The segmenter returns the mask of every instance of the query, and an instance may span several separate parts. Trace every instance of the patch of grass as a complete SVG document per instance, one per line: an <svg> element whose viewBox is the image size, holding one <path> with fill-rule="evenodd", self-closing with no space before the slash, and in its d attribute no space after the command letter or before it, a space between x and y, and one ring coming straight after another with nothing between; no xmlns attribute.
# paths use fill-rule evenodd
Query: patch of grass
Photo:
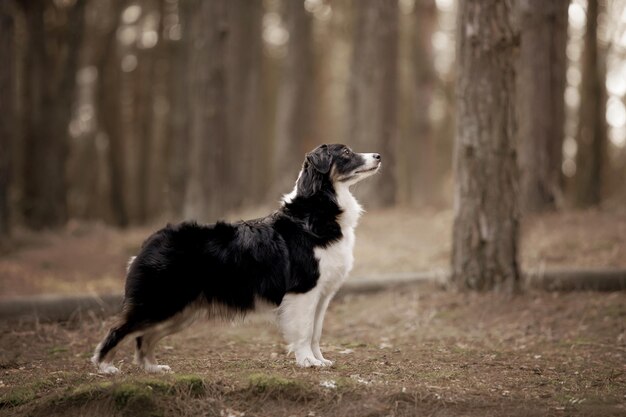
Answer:
<svg viewBox="0 0 626 417"><path fill-rule="evenodd" d="M174 386L180 391L188 394L194 397L198 397L206 393L206 388L204 380L200 377L196 375L191 374L187 375L174 375Z"/></svg>
<svg viewBox="0 0 626 417"><path fill-rule="evenodd" d="M283 399L298 401L310 399L316 396L315 391L309 388L304 382L285 378L281 376L277 375L258 373L253 373L248 378L248 391L256 395L260 394L266 397L278 400Z"/></svg>
<svg viewBox="0 0 626 417"><path fill-rule="evenodd" d="M8 407L14 407L25 404L31 401L36 398L36 393L35 389L31 386L25 386L21 387L18 387L10 391L1 397L0 398L0 409Z"/></svg>
<svg viewBox="0 0 626 417"><path fill-rule="evenodd" d="M54 355L62 353L68 352L69 349L66 347L60 346L56 346L49 349L48 352L50 355Z"/></svg>

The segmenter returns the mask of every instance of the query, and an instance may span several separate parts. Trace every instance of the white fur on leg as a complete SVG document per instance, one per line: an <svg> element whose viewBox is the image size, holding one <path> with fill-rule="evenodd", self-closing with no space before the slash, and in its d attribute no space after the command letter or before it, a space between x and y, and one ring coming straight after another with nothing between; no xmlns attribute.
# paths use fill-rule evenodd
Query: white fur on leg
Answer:
<svg viewBox="0 0 626 417"><path fill-rule="evenodd" d="M322 364L322 366L332 366L333 362L324 358L321 351L320 347L320 343L323 326L324 317L330 301L333 295L328 295L321 297L316 310L316 312L314 328L314 332L312 340L311 348L314 355Z"/></svg>
<svg viewBox="0 0 626 417"><path fill-rule="evenodd" d="M319 290L317 287L304 294L287 294L284 298L279 308L279 323L284 336L289 345L289 350L295 353L297 365L303 367L318 367L324 364L316 358L311 348L314 329L316 308L319 301Z"/></svg>

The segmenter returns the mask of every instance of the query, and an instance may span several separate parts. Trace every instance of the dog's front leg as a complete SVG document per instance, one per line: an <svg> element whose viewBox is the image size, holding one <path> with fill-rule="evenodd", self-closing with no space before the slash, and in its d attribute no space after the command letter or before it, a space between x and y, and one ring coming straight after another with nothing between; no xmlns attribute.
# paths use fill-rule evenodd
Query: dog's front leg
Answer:
<svg viewBox="0 0 626 417"><path fill-rule="evenodd" d="M281 329L286 340L289 345L289 350L295 352L297 364L302 367L323 366L323 362L316 358L311 348L315 325L316 311L320 298L319 290L315 288L306 293L300 294L287 294L284 298L279 308L279 321Z"/></svg>
<svg viewBox="0 0 626 417"><path fill-rule="evenodd" d="M332 366L333 362L324 358L320 348L320 343L324 320L326 311L330 302L334 295L334 291L330 294L326 294L320 297L316 310L314 328L314 332L311 345L312 351L315 357L322 362L322 366Z"/></svg>

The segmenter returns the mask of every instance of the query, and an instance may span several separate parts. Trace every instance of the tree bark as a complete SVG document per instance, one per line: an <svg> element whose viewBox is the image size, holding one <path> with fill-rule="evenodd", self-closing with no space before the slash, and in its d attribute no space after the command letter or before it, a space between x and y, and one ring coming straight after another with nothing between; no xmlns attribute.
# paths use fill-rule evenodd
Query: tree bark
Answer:
<svg viewBox="0 0 626 417"><path fill-rule="evenodd" d="M228 45L229 55L229 86L228 90L230 108L229 117L229 144L232 148L229 175L232 179L234 189L228 206L237 207L256 203L265 194L267 182L262 154L264 141L261 122L264 115L264 107L260 100L262 91L262 29L263 7L261 0L230 0L229 5L229 14L231 31Z"/></svg>
<svg viewBox="0 0 626 417"><path fill-rule="evenodd" d="M29 116L25 130L24 153L29 158L28 163L24 164L24 184L22 210L26 225L35 229L63 225L67 219L65 164L67 153L67 130L71 118L79 51L83 32L85 0L79 0L68 9L63 10L48 2L32 0L21 3L25 9L27 22L29 52L26 56L25 109ZM44 19L46 9L55 11L51 15L59 19L51 22Z"/></svg>
<svg viewBox="0 0 626 417"><path fill-rule="evenodd" d="M521 206L525 212L538 212L556 208L557 202L561 200L562 186L561 164L562 160L562 146L564 134L565 105L564 101L565 77L567 64L566 53L569 0L529 0L520 2L521 20L521 52L518 83L519 115L519 151Z"/></svg>
<svg viewBox="0 0 626 417"><path fill-rule="evenodd" d="M189 173L185 198L185 217L204 221L215 220L225 208L225 195L229 190L227 171L228 158L226 145L228 140L227 95L227 68L226 49L229 33L227 10L229 3L225 0L206 1L197 0L189 2L187 12L191 50L189 56L189 88L190 136Z"/></svg>
<svg viewBox="0 0 626 417"><path fill-rule="evenodd" d="M349 144L358 152L376 152L382 154L382 168L381 172L358 187L357 194L371 207L392 206L396 200L396 175L394 174L397 119L396 110L397 87L398 29L398 5L396 0L365 0L359 2L357 10L352 68L352 81L349 94L351 114L349 122Z"/></svg>
<svg viewBox="0 0 626 417"><path fill-rule="evenodd" d="M118 52L116 36L120 15L126 2L121 0L111 9L112 19L111 25L103 38L104 42L103 51L97 62L98 74L98 85L97 90L98 98L97 107L99 128L106 132L108 143L107 155L108 159L109 189L110 201L114 224L121 227L126 227L129 223L129 218L125 193L125 154L123 150L123 141L121 129L121 117L120 110L121 104L119 91L121 78L120 69L120 58Z"/></svg>
<svg viewBox="0 0 626 417"><path fill-rule="evenodd" d="M597 0L588 1L586 31L584 37L584 49L582 59L581 103L579 110L579 122L577 134L577 142L576 173L574 178L575 188L575 204L579 207L587 207L599 204L602 197L602 172L606 157L607 130L605 116L606 110L606 91L605 87L606 71L605 57L600 53L597 36L599 11L600 6Z"/></svg>
<svg viewBox="0 0 626 417"><path fill-rule="evenodd" d="M313 87L315 78L313 59L313 50L311 29L312 23L312 18L304 8L304 1L294 0L285 2L285 17L289 38L280 87L277 106L273 180L273 194L281 194L289 192L293 187L306 151L306 143L311 141L314 136L314 130L315 112Z"/></svg>
<svg viewBox="0 0 626 417"><path fill-rule="evenodd" d="M515 55L519 40L513 21L513 2L508 0L464 0L459 3L457 26L457 60L458 64L457 101L458 112L455 157L455 186L452 264L452 282L461 288L484 290L491 289L516 289L520 277L517 256L518 247L519 221L517 196L518 182L515 142L516 133L515 108Z"/></svg>
<svg viewBox="0 0 626 417"><path fill-rule="evenodd" d="M15 124L14 89L15 82L14 71L14 25L13 18L6 4L0 6L0 57L3 57L3 62L0 68L0 238L8 236L10 231L10 215L9 190L10 186L11 170L10 158L15 135L14 122Z"/></svg>
<svg viewBox="0 0 626 417"><path fill-rule="evenodd" d="M188 106L192 104L187 95L190 90L188 76L189 72L188 65L191 61L187 54L191 52L192 39L190 39L188 18L191 16L185 12L182 2L178 1L172 13L178 16L181 34L180 38L173 39L169 38L166 41L171 59L171 68L168 81L168 85L170 101L170 119L168 129L169 133L168 185L169 204L171 213L176 219L184 217L185 196L189 171L188 165L190 140L189 135L189 115Z"/></svg>
<svg viewBox="0 0 626 417"><path fill-rule="evenodd" d="M436 84L436 73L433 65L434 55L431 39L437 25L437 8L434 0L417 0L411 14L402 18L407 20L404 26L406 31L401 44L404 49L401 54L406 62L402 66L404 87L400 91L400 99L403 103L400 109L402 120L401 127L402 131L399 135L397 160L398 170L398 201L405 204L418 205L433 203L437 196L435 191L438 187L436 167L436 153L433 128L430 119L429 110Z"/></svg>

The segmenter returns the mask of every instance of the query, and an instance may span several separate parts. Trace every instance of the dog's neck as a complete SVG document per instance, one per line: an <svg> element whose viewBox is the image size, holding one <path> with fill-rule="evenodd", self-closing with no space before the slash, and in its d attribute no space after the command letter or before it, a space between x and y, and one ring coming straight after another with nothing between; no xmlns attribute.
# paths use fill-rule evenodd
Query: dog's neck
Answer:
<svg viewBox="0 0 626 417"><path fill-rule="evenodd" d="M363 211L362 207L351 192L348 185L339 183L335 186L335 190L338 204L342 211L339 221L342 229L347 228L354 229L357 225L359 219Z"/></svg>
<svg viewBox="0 0 626 417"><path fill-rule="evenodd" d="M342 183L337 183L334 187L337 203L342 212L339 218L339 222L342 229L344 232L346 228L353 229L357 226L359 218L363 212L363 208L358 202L350 190L349 185ZM288 205L298 196L298 181L297 179L296 184L291 192L283 196L282 201L282 208Z"/></svg>

